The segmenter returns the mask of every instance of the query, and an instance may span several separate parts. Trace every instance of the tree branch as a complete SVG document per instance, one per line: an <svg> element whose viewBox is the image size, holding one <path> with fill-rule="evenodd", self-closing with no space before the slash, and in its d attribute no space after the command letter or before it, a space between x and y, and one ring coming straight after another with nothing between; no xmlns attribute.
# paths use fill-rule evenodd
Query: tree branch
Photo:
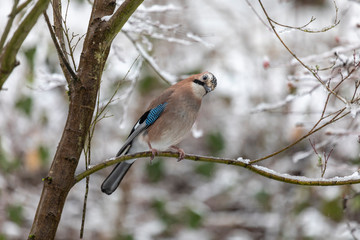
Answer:
<svg viewBox="0 0 360 240"><path fill-rule="evenodd" d="M19 0L14 0L14 3L11 12L8 17L8 20L2 35L0 41L0 52L1 52L6 40L12 26L12 24L16 16L17 10L17 6L19 2Z"/></svg>
<svg viewBox="0 0 360 240"><path fill-rule="evenodd" d="M65 76L67 76L69 73L73 80L78 80L78 78L76 74L72 68L71 67L65 54L64 53L57 40L54 32L51 26L49 18L46 12L44 12L45 21L49 29L50 35L52 40L53 40L55 47L60 59L60 65L61 65ZM66 77L67 82L69 83L69 79L70 78Z"/></svg>
<svg viewBox="0 0 360 240"><path fill-rule="evenodd" d="M309 178L301 176L294 176L286 174L282 174L262 166L250 164L251 160L221 158L193 155L185 155L185 159L196 161L218 163L237 166L245 168L251 171L268 178L278 181L293 184L311 186L332 186L343 185L356 184L360 183L360 174L356 172L349 176L328 178ZM77 175L75 178L74 185L80 181L90 175L104 168L126 160L152 157L152 153L150 152L142 152L134 154L126 155L111 159L96 165L85 171ZM178 158L179 154L172 152L165 151L167 152L158 152L156 156L165 157L169 157Z"/></svg>
<svg viewBox="0 0 360 240"><path fill-rule="evenodd" d="M53 13L54 29L51 28L50 25L49 21L45 15L45 17L51 36L57 50L58 56L60 61L60 65L68 84L70 84L72 79L76 80L77 78L76 74L75 73L76 69L74 65L74 71L71 67L69 63L69 59L66 50L64 36L64 31L62 21L63 23L62 14L62 7L61 0L54 0L52 1Z"/></svg>
<svg viewBox="0 0 360 240"><path fill-rule="evenodd" d="M52 39L60 59L60 64L62 67L64 74L66 77L68 84L70 80L67 75L68 75L69 73L73 80L78 80L78 78L76 74L71 67L66 56L63 51L58 42L54 32L50 23L50 21L46 12L44 12L44 17L46 22Z"/></svg>
<svg viewBox="0 0 360 240"><path fill-rule="evenodd" d="M30 231L29 239L54 239L61 217L63 209L68 193L74 184L74 177L80 156L84 148L85 141L88 136L93 116L102 75L107 58L110 50L111 42L114 37L108 30L108 25L100 18L110 15L114 12L116 4L116 0L95 0L93 6L87 31L80 57L79 66L77 74L79 80L69 84L69 98L70 102L67 119L60 141L47 177L45 178L42 192L32 227ZM138 0L134 0L128 5L121 4L122 13L118 13L125 23L142 1Z"/></svg>
<svg viewBox="0 0 360 240"><path fill-rule="evenodd" d="M343 118L349 114L351 113L349 112L345 112L343 115L339 116L342 113L347 109L345 108L342 109L338 111L337 111L335 116L327 122L316 128L311 129L308 133L304 135L292 143L281 149L275 152L264 157L258 158L260 159L251 160L250 163L251 164L262 161L266 159L270 158L279 154L289 149L295 145L308 137L314 133L335 122Z"/></svg>
<svg viewBox="0 0 360 240"><path fill-rule="evenodd" d="M106 37L109 38L105 41L111 43L115 36L119 33L123 26L127 21L128 19L142 2L144 1L142 0L125 0L109 20L108 23L108 33Z"/></svg>
<svg viewBox="0 0 360 240"><path fill-rule="evenodd" d="M308 66L302 61L300 59L286 44L275 29L274 23L279 25L279 23L275 22L268 14L264 6L263 5L261 0L258 0L259 3L274 33L281 43L290 54L306 69L316 78L323 87L327 89L327 91L331 93L337 98L345 104L347 104L347 101L343 97L339 95L323 82L319 76L316 70L312 69ZM326 30L323 31L326 31L330 29L330 28ZM337 11L337 6L336 8L336 13ZM281 25L284 26L286 25Z"/></svg>
<svg viewBox="0 0 360 240"><path fill-rule="evenodd" d="M16 56L23 42L37 21L39 17L47 7L50 0L39 0L28 14L23 20L17 28L12 37L5 46L1 53L0 58L0 90L14 68L19 64L16 60Z"/></svg>

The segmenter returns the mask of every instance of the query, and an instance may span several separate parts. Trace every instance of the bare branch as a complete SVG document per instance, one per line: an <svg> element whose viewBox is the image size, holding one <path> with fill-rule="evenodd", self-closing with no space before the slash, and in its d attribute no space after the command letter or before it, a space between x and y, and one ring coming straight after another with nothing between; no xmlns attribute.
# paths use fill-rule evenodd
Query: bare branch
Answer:
<svg viewBox="0 0 360 240"><path fill-rule="evenodd" d="M144 0L125 0L111 17L107 23L108 30L108 34L106 35L107 39L104 42L111 43L114 38L120 31L128 19L137 8L143 1Z"/></svg>
<svg viewBox="0 0 360 240"><path fill-rule="evenodd" d="M27 15L22 21L18 27L11 39L10 39L2 50L0 57L0 91L4 83L14 68L20 63L16 61L16 56L23 42L35 24L39 17L47 7L50 0L38 0L38 1Z"/></svg>
<svg viewBox="0 0 360 240"><path fill-rule="evenodd" d="M352 175L341 177L336 177L327 179L321 178L309 178L305 177L293 176L286 174L282 174L262 166L256 165L252 165L250 160L245 160L241 158L237 159L220 158L204 156L192 155L185 155L185 159L196 161L218 163L237 166L245 168L251 171L268 178L278 181L294 184L300 185L315 186L332 186L343 185L356 184L360 183L360 175L358 172L354 172ZM124 155L116 158L111 158L106 161L91 167L91 168L79 174L75 178L75 184L90 175L104 168L126 160L134 159L147 158L152 156L152 152L142 152L128 155ZM167 157L178 158L179 153L170 152L166 151L167 152L158 152L157 156L163 157Z"/></svg>
<svg viewBox="0 0 360 240"><path fill-rule="evenodd" d="M177 77L173 75L163 71L160 68L157 64L143 48L140 44L133 39L126 31L122 31L128 38L133 44L141 55L153 70L159 75L161 79L169 85L172 85L177 79Z"/></svg>
<svg viewBox="0 0 360 240"><path fill-rule="evenodd" d="M55 34L52 29L49 19L46 12L44 12L44 16L52 39L58 54L62 64L64 65L67 71L64 72L68 72L71 76L73 80L78 80L78 78L76 74L71 67L66 58L56 38ZM67 79L67 80L69 84L69 79Z"/></svg>
<svg viewBox="0 0 360 240"><path fill-rule="evenodd" d="M328 86L323 82L318 74L318 70L317 69L313 69L308 66L302 61L300 59L285 43L282 39L279 34L275 29L274 23L273 19L269 16L264 6L263 5L261 0L258 0L261 7L274 33L281 43L290 54L305 68L322 84L325 88L337 98L345 104L347 104L347 103L346 99L345 99L336 93Z"/></svg>
<svg viewBox="0 0 360 240"><path fill-rule="evenodd" d="M292 143L281 149L275 152L264 157L258 158L260 159L251 160L250 163L251 164L265 160L277 155L289 149L298 143L305 139L309 136L316 132L333 123L343 118L349 114L351 113L349 112L347 112L342 115L339 114L343 113L346 109L347 108L342 108L341 110L337 111L334 117L325 123L318 127L314 129L314 128L309 131L309 132L298 139Z"/></svg>
<svg viewBox="0 0 360 240"><path fill-rule="evenodd" d="M9 33L12 26L12 24L16 16L17 8L17 6L19 2L19 0L14 0L13 8L12 8L11 12L8 17L8 20L3 33L0 40L0 53L2 50Z"/></svg>
<svg viewBox="0 0 360 240"><path fill-rule="evenodd" d="M340 22L338 19L338 8L335 1L332 2L334 2L335 12L335 19L333 24L329 26L325 27L324 27L321 29L314 30L307 28L310 24L316 20L316 18L315 17L311 17L311 19L307 23L302 26L298 27L290 26L291 25L282 24L272 19L271 18L271 22L279 26L289 29L293 29L301 31L308 33L320 33L328 31L337 26Z"/></svg>

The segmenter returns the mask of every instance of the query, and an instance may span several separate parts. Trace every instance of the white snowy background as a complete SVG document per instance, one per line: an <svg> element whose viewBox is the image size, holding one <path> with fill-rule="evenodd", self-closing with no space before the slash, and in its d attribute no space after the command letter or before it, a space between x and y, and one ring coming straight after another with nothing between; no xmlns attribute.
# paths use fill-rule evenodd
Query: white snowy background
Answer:
<svg viewBox="0 0 360 240"><path fill-rule="evenodd" d="M92 143L91 156L93 166L115 155L149 101L172 83L193 73L210 71L218 78L218 85L214 92L205 97L196 125L189 137L179 145L188 153L231 158L257 159L279 150L307 133L320 118L328 92L316 79L289 54L271 30L257 1L213 0L181 0L171 1L149 0L142 4L113 42L101 83L100 102L106 104L120 82L121 88L108 108L107 117L97 125ZM84 239L116 239L127 240L168 239L191 240L213 239L236 240L265 239L360 239L360 186L312 187L293 185L268 179L242 168L224 165L156 158L151 166L147 160L137 161L115 193L110 196L101 193L100 186L111 167L91 175L86 218ZM43 17L40 17L22 47L17 57L20 62L4 85L5 90L0 92L0 239L25 239L29 232L42 189L41 178L45 177L60 138L66 120L68 103L66 82L59 67L58 58ZM264 5L270 17L280 23L293 26L302 26L315 16L315 20L306 29L320 30L333 25L336 15L340 23L328 31L317 33L307 33L299 30L277 27L281 37L292 51L310 67L329 68L318 73L324 81L331 79L331 84L337 84L360 60L360 1L340 0L335 3L329 0L307 1L266 0ZM259 163L278 172L319 179L322 175L318 155L328 160L324 178L347 176L357 173L359 162L359 107L357 103L347 104L332 96L327 107L328 113L344 108L351 113L301 142L286 152ZM70 191L58 230L56 239L79 239L85 184L83 180ZM73 44L85 34L92 4L85 0L70 1L66 21L70 34L74 34ZM340 87L338 93L348 102L352 97L360 74L356 71ZM0 2L0 33L2 33L13 1ZM82 48L82 37L73 55L76 65ZM79 163L78 174L85 169L84 158ZM64 13L68 1L63 1Z"/></svg>

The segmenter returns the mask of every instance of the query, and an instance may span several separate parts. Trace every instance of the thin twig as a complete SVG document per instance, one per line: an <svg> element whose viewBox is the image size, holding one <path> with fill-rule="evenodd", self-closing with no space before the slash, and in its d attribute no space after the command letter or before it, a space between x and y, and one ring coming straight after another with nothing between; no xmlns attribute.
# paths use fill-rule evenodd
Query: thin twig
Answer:
<svg viewBox="0 0 360 240"><path fill-rule="evenodd" d="M261 17L259 14L252 5L249 0L246 0L246 2L250 8L254 13L256 16L269 31L271 31L271 29Z"/></svg>
<svg viewBox="0 0 360 240"><path fill-rule="evenodd" d="M357 230L359 230L355 227L351 227L349 217L349 212L347 207L348 201L359 196L360 194L359 192L355 192L352 196L348 196L350 195L348 194L343 197L342 207L343 205L343 210L345 217L346 224L348 229L349 230L351 235L354 240L358 240L354 233Z"/></svg>
<svg viewBox="0 0 360 240"><path fill-rule="evenodd" d="M17 7L16 12L16 14L20 13L25 8L29 5L28 4L32 2L34 0L28 0L26 1Z"/></svg>
<svg viewBox="0 0 360 240"><path fill-rule="evenodd" d="M76 74L73 70L68 62L57 41L56 37L54 33L47 14L48 13L44 12L44 16L52 39L58 54L59 54L61 60L65 66L67 70L70 74L73 79L74 80L78 80L78 78Z"/></svg>
<svg viewBox="0 0 360 240"><path fill-rule="evenodd" d="M170 74L162 72L159 67L159 66L156 65L155 62L150 59L150 57L145 51L139 44L139 43L134 40L126 31L122 31L129 40L130 40L137 50L149 65L158 75L163 81L169 85L171 85L175 82L176 78L176 77Z"/></svg>
<svg viewBox="0 0 360 240"><path fill-rule="evenodd" d="M85 226L86 213L87 207L87 202L89 191L89 186L90 176L87 176L86 179L85 189L83 205L82 216L80 231L80 239L83 239ZM85 169L88 170L91 163L91 140L93 132L93 130L91 131L89 131L88 143L87 144L86 151L84 147L85 157Z"/></svg>
<svg viewBox="0 0 360 240"><path fill-rule="evenodd" d="M337 98L345 104L347 104L347 101L342 97L337 94L323 82L317 73L317 70L312 69L300 60L292 50L287 46L278 33L275 29L274 22L270 17L267 12L264 6L263 5L261 0L258 0L261 7L272 29L274 33L281 43L290 54L305 68L320 82L323 86Z"/></svg>
<svg viewBox="0 0 360 240"><path fill-rule="evenodd" d="M340 116L339 116L342 112L346 110L346 108L342 108L344 109L339 110L335 116L330 120L322 125L315 129L310 130L309 132L298 139L292 143L281 149L273 153L261 158L253 160L250 161L250 164L252 164L268 159L281 153L289 149L298 143L305 139L309 136L318 131L322 129L330 124L343 118L349 114L351 113L349 112L347 112Z"/></svg>
<svg viewBox="0 0 360 240"><path fill-rule="evenodd" d="M54 0L51 2L53 9L54 31L55 35L57 38L59 42L59 44L63 53L66 53L66 49L64 40L62 20L62 9L61 0ZM67 62L68 60L68 59L66 55L65 55Z"/></svg>
<svg viewBox="0 0 360 240"><path fill-rule="evenodd" d="M72 47L72 40L73 40L75 36L73 33L71 39L69 36L69 29L67 25L67 21L68 11L70 3L70 0L68 0L68 1L65 12L65 18L63 21L64 27L63 29L65 37L67 41L69 52L68 56L69 55L71 59L75 71L77 71L77 68L76 63L74 57L74 52L78 44L85 35L82 35L74 45Z"/></svg>
<svg viewBox="0 0 360 240"><path fill-rule="evenodd" d="M12 26L12 24L18 12L17 11L17 6L19 2L19 0L14 0L14 3L11 12L8 17L8 21L7 22L4 30L0 40L0 54L2 50L9 33Z"/></svg>
<svg viewBox="0 0 360 240"><path fill-rule="evenodd" d="M319 30L313 30L305 28L317 19L313 17L312 16L308 23L304 24L303 26L297 27L292 26L288 25L282 24L272 19L271 20L273 23L279 26L290 29L294 29L308 33L320 33L325 32L337 26L340 22L338 19L338 8L336 4L335 0L334 0L335 12L335 19L333 24L327 27L325 27Z"/></svg>

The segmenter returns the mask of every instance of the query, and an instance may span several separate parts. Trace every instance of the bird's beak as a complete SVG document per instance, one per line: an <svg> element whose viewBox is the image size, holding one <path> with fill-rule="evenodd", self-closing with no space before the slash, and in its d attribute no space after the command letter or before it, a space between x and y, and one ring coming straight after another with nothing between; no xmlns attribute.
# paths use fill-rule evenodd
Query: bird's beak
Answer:
<svg viewBox="0 0 360 240"><path fill-rule="evenodd" d="M213 89L210 87L206 85L204 85L204 88L206 92L206 94L212 91Z"/></svg>

